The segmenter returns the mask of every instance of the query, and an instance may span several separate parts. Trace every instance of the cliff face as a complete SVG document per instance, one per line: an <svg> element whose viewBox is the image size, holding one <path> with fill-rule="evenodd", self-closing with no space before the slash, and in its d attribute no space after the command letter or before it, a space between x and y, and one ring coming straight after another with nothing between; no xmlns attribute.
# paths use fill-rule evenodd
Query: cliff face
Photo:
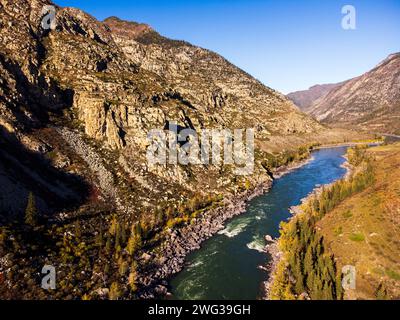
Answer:
<svg viewBox="0 0 400 320"><path fill-rule="evenodd" d="M307 111L318 119L328 124L352 127L356 127L380 133L400 133L400 54L396 53L391 55L372 70L359 77L348 81L331 91L326 95L315 102Z"/></svg>
<svg viewBox="0 0 400 320"><path fill-rule="evenodd" d="M266 137L272 133L287 134L298 132L313 132L318 126L295 110L288 100L277 92L268 88L218 55L207 50L193 46L184 42L165 39L149 28L137 37L137 25L124 22L114 18L105 20L106 25L110 27L113 39L121 48L130 61L144 69L154 73L166 80L169 86L173 87L184 100L189 102L198 115L202 115L204 127L217 124L229 127L255 127L259 124L259 138Z"/></svg>
<svg viewBox="0 0 400 320"><path fill-rule="evenodd" d="M288 94L287 96L294 104L300 108L300 110L305 111L305 112L312 106L314 102L327 94L332 90L337 87L343 83L337 84L330 84L316 85L311 87L307 90L293 92Z"/></svg>
<svg viewBox="0 0 400 320"><path fill-rule="evenodd" d="M41 10L46 5L51 5L50 1L2 1L1 14L1 92L0 119L3 129L19 141L28 141L26 148L41 149L44 156L50 151L55 158L68 158L55 144L40 135L42 128L54 131L53 139L74 149L70 135L74 134L76 139L91 138L98 144L93 148L101 160L108 154L113 157L118 165L108 170L119 172L118 176L129 177L140 182L142 190L147 189L154 190L164 184L176 183L180 187L190 190L234 190L234 177L230 172L218 182L204 178L217 175L220 169L214 167L176 168L148 167L145 160L148 130L165 127L170 121L176 121L182 128L192 128L198 131L202 128L256 128L256 141L269 143L273 147L273 138L315 132L323 128L317 123L298 111L284 96L265 86L218 55L207 50L193 46L185 42L166 39L146 25L122 21L117 18L110 18L102 23L80 10L71 8L57 8L56 30L43 30L40 26L42 17ZM270 179L261 166L257 166L255 174L250 180ZM66 141L65 136L67 130L71 131ZM150 197L146 191L144 197Z"/></svg>

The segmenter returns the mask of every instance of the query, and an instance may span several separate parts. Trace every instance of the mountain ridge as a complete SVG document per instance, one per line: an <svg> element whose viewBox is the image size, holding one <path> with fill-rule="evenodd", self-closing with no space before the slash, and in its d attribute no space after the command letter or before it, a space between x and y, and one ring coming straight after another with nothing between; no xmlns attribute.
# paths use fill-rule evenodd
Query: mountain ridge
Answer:
<svg viewBox="0 0 400 320"><path fill-rule="evenodd" d="M327 124L332 125L346 127L350 127L354 126L362 130L368 130L380 133L400 133L400 119L400 53L391 54L374 68L360 76L345 82L341 85L333 89L327 94L314 102L306 111L317 119Z"/></svg>
<svg viewBox="0 0 400 320"><path fill-rule="evenodd" d="M335 84L319 84L311 86L309 89L297 91L290 93L286 95L291 101L303 111L307 111L314 102L330 92L332 90L337 87L343 83L337 83Z"/></svg>

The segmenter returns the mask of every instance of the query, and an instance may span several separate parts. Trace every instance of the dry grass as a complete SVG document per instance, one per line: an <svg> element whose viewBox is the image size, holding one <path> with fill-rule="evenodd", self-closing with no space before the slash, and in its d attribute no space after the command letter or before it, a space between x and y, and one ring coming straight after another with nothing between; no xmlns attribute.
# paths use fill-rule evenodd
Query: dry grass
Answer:
<svg viewBox="0 0 400 320"><path fill-rule="evenodd" d="M300 147L307 145L332 145L351 142L364 141L374 141L375 135L369 133L337 128L327 128L327 129L313 133L305 134L277 135L271 136L269 141L260 141L259 144L261 150L272 153L278 153L284 150L296 150Z"/></svg>
<svg viewBox="0 0 400 320"><path fill-rule="evenodd" d="M368 151L375 159L374 164L376 168L376 182L364 191L348 199L322 219L319 225L327 243L337 259L339 268L345 265L355 265L357 273L357 280L356 289L346 292L346 299L374 299L376 290L380 283L384 283L391 299L400 299L400 144L393 145L383 146L373 148Z"/></svg>

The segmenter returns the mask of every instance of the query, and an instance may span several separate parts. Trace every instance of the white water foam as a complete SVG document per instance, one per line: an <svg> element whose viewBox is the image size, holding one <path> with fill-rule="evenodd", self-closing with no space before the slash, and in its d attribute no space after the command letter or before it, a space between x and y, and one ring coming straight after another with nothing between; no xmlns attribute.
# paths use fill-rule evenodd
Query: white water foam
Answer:
<svg viewBox="0 0 400 320"><path fill-rule="evenodd" d="M192 263L188 266L189 269L194 268L195 268L204 264L204 261L200 260L196 261Z"/></svg>
<svg viewBox="0 0 400 320"><path fill-rule="evenodd" d="M180 294L183 300L199 300L203 299L206 294L206 290L207 288L202 287L201 281L198 280L200 279L188 279L181 284L177 289L182 292ZM202 288L203 289L199 290L197 289L201 288L201 286Z"/></svg>
<svg viewBox="0 0 400 320"><path fill-rule="evenodd" d="M260 236L259 235L253 237L253 241L247 244L246 246L251 250L255 250L259 252L265 252L265 244L266 246L264 239Z"/></svg>
<svg viewBox="0 0 400 320"><path fill-rule="evenodd" d="M236 236L245 230L245 229L251 221L251 218L242 218L244 219L239 219L227 225L225 229L224 229L217 233L223 235L224 235L230 238L232 238Z"/></svg>

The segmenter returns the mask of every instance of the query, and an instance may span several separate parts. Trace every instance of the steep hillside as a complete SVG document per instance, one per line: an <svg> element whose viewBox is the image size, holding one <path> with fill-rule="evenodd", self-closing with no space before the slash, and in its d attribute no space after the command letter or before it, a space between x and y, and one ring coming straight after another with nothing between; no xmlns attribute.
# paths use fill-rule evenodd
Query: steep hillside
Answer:
<svg viewBox="0 0 400 320"><path fill-rule="evenodd" d="M12 107L3 108L2 123L11 128L49 125L51 117L55 118L63 112L62 124L71 127L68 123L79 126L88 137L103 143L109 151L118 150L119 162L131 176L149 176L140 180L144 183L154 175L164 179L168 175L168 183L175 182L189 184L188 176L198 176L189 173L187 168L176 168L177 172L163 173L161 168L140 169L134 163L145 163L146 138L149 129L164 128L168 121L175 121L184 128L257 128L257 139L267 141L271 135L286 135L316 132L322 128L319 124L297 111L283 96L261 84L217 55L201 48L163 38L149 28L132 23L127 23L131 28L124 27L122 32L115 26L119 21L115 19L107 19L109 26L76 9L66 8L57 10L57 30L49 32L38 29L40 14L32 9L38 10L48 2L32 1L32 8L27 3L24 9L23 1L4 6L4 22L10 29L3 29L4 36L12 38L4 42L5 84L14 84L10 80L14 78L17 88L8 88L21 94L8 102ZM20 6L19 14L26 14L28 19L37 19L28 26L13 17L13 12L7 12L8 8ZM193 181L191 188L200 186L201 181ZM17 102L15 98L27 100ZM12 96L11 92L2 98ZM200 168L210 170L216 168ZM223 186L210 187L216 189Z"/></svg>
<svg viewBox="0 0 400 320"><path fill-rule="evenodd" d="M353 265L356 269L356 288L352 290L346 290L345 299L400 299L400 270L399 266L400 254L400 220L399 216L400 210L400 170L398 165L400 160L400 143L391 145L372 148L366 153L375 160L373 164L375 180L372 185L362 192L354 195L346 200L324 217L318 225L320 231L329 245L331 251L335 256L339 269L346 265Z"/></svg>
<svg viewBox="0 0 400 320"><path fill-rule="evenodd" d="M302 204L294 209L296 213L290 221L281 225L281 236L277 244L279 249L278 259L269 289L269 295L271 299L330 300L353 299L394 299L399 299L400 291L400 278L399 261L400 257L399 236L400 221L399 182L400 169L398 165L400 158L400 143L369 148L360 146L348 150L347 157L351 170L346 177L330 185L320 188L304 200Z"/></svg>
<svg viewBox="0 0 400 320"><path fill-rule="evenodd" d="M342 83L337 84L330 84L316 85L311 87L307 90L298 91L290 93L286 96L297 106L303 111L306 111L315 101L324 96L334 89L341 85Z"/></svg>
<svg viewBox="0 0 400 320"><path fill-rule="evenodd" d="M391 55L372 70L359 77L355 78L344 83L316 101L307 111L319 120L331 125L346 127L355 127L380 133L400 133L400 53L396 53Z"/></svg>

